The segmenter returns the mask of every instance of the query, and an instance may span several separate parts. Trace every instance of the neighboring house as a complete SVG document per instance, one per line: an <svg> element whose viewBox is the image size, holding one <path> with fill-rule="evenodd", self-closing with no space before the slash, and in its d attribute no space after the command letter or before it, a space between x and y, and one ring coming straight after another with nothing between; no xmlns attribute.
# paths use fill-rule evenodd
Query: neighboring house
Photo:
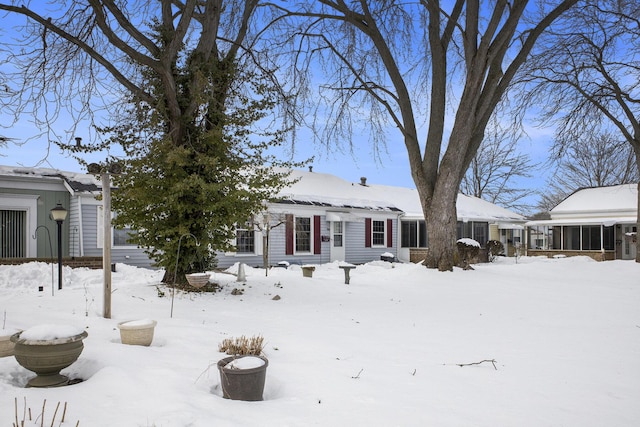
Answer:
<svg viewBox="0 0 640 427"><path fill-rule="evenodd" d="M638 184L625 184L613 186L581 189L572 194L550 211L550 219L526 222L527 236L527 253L532 256L539 255L553 256L558 255L586 255L598 260L627 259L636 259L637 246Z"/></svg>
<svg viewBox="0 0 640 427"><path fill-rule="evenodd" d="M100 182L94 176L80 173L64 172L52 169L0 166L0 259L14 258L19 259L47 259L57 257L57 224L49 216L50 210L59 204L67 210L67 217L62 226L62 256L66 258L65 263L71 259L82 258L101 257L103 237L101 202L95 197L101 194ZM152 264L143 250L127 242L127 230L113 230L111 235L112 243L112 262L148 267Z"/></svg>
<svg viewBox="0 0 640 427"><path fill-rule="evenodd" d="M268 206L270 225L280 224L269 232L269 257L271 265L284 261L297 264L322 263L338 260L356 264L380 259L389 255L402 261L418 262L424 259L428 245L428 237L417 191L413 189L380 185L367 184L365 177L358 183L353 183L329 174L301 171L293 171L292 178L298 180L280 193L281 201ZM458 238L467 237L475 239L484 247L488 239L500 240L509 248L523 239L525 217L477 198L459 195L457 203L458 215ZM238 261L257 266L262 265L262 232L249 224L239 231L236 242L237 252L222 254L218 257L219 266L226 266Z"/></svg>
<svg viewBox="0 0 640 427"><path fill-rule="evenodd" d="M262 266L264 248L262 231L264 222L269 224L269 260L272 265L282 262L297 264L316 264L339 261L357 264L387 258L418 262L423 259L428 249L428 237L417 191L405 188L367 184L364 177L358 184L327 174L296 170L290 177L297 181L280 192L278 202L270 203L261 218L252 218L237 227L234 252L218 253L218 267L225 268L238 262L253 266ZM0 219L2 227L0 258L51 258L46 235L35 230L42 225L49 229L56 249L56 223L49 219L49 211L60 202L69 212L63 227L63 257L100 257L102 253L102 205L99 199L101 182L92 175L39 168L0 167ZM524 220L522 216L477 198L459 195L457 203L458 215L458 237L474 238L484 247L488 239L500 240L509 248L521 241ZM127 242L127 230L114 230L112 234L112 262L148 267L152 264L143 250Z"/></svg>

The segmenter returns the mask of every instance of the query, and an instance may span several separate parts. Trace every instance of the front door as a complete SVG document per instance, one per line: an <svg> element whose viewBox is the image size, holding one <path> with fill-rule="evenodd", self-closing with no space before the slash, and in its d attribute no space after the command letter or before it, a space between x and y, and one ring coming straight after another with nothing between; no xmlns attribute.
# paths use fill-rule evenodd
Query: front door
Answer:
<svg viewBox="0 0 640 427"><path fill-rule="evenodd" d="M345 252L344 229L344 222L340 221L332 221L330 226L331 238L331 261L345 261Z"/></svg>
<svg viewBox="0 0 640 427"><path fill-rule="evenodd" d="M632 260L636 258L637 246L634 242L637 238L637 225L623 225L622 251L622 259L628 260ZM630 237L634 233L635 238Z"/></svg>

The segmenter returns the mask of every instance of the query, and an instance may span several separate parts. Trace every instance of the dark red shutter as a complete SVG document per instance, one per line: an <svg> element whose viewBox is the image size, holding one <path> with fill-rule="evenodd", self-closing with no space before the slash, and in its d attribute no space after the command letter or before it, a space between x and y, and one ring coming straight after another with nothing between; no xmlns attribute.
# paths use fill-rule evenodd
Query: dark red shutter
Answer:
<svg viewBox="0 0 640 427"><path fill-rule="evenodd" d="M314 216L314 254L321 254L321 243L320 216Z"/></svg>
<svg viewBox="0 0 640 427"><path fill-rule="evenodd" d="M387 219L387 247L391 248L392 246L393 248L393 237L392 233L393 227L393 220L391 219Z"/></svg>
<svg viewBox="0 0 640 427"><path fill-rule="evenodd" d="M285 228L286 226L285 235L285 253L288 255L294 255L294 222L292 214L285 214Z"/></svg>
<svg viewBox="0 0 640 427"><path fill-rule="evenodd" d="M371 218L365 218L365 247L371 247L372 245L371 238L372 240L372 222Z"/></svg>

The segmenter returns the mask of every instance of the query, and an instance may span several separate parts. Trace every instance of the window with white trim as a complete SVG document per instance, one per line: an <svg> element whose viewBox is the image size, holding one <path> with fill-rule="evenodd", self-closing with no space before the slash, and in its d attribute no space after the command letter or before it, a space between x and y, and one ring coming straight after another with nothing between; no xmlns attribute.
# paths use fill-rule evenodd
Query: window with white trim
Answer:
<svg viewBox="0 0 640 427"><path fill-rule="evenodd" d="M385 233L385 220L372 220L372 246L386 246Z"/></svg>
<svg viewBox="0 0 640 427"><path fill-rule="evenodd" d="M343 222L333 222L333 246L336 247L342 247L343 245Z"/></svg>
<svg viewBox="0 0 640 427"><path fill-rule="evenodd" d="M236 252L240 254L255 254L255 231L251 227L250 223L246 223L243 227L236 228Z"/></svg>
<svg viewBox="0 0 640 427"><path fill-rule="evenodd" d="M295 216L295 248L296 252L311 252L312 234L311 221L311 217L301 217Z"/></svg>

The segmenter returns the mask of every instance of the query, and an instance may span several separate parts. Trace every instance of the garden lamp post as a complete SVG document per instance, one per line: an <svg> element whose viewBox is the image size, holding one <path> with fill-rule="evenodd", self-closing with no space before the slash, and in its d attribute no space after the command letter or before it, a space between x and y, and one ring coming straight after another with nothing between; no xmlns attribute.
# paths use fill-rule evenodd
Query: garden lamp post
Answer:
<svg viewBox="0 0 640 427"><path fill-rule="evenodd" d="M62 224L66 218L67 214L67 210L59 203L55 207L50 210L50 216L57 224L57 242L58 264L58 289L62 289Z"/></svg>

